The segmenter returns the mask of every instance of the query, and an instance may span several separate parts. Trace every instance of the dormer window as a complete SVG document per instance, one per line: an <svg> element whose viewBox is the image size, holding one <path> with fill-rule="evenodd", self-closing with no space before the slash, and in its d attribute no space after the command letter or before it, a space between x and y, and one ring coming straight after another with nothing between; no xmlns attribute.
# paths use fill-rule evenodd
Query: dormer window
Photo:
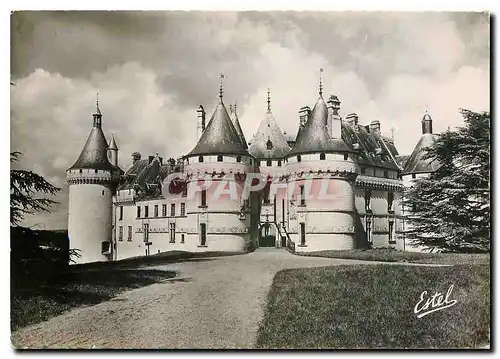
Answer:
<svg viewBox="0 0 500 359"><path fill-rule="evenodd" d="M273 144L271 140L269 138L267 142L266 141L266 146L267 150L272 150L273 148Z"/></svg>
<svg viewBox="0 0 500 359"><path fill-rule="evenodd" d="M326 156L325 153L321 153L320 156L320 160L325 160Z"/></svg>
<svg viewBox="0 0 500 359"><path fill-rule="evenodd" d="M222 162L223 160L223 156L222 155L218 155L217 158L217 162Z"/></svg>
<svg viewBox="0 0 500 359"><path fill-rule="evenodd" d="M198 162L201 163L203 163L204 159L203 160L203 156L199 156L198 158Z"/></svg>

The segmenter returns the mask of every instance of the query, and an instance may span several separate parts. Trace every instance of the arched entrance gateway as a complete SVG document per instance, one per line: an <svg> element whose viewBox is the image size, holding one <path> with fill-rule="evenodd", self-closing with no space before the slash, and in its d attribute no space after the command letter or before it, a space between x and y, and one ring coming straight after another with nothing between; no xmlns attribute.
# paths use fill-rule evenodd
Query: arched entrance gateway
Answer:
<svg viewBox="0 0 500 359"><path fill-rule="evenodd" d="M274 226L272 222L263 222L265 223L261 223L259 230L259 247L276 247L276 232Z"/></svg>

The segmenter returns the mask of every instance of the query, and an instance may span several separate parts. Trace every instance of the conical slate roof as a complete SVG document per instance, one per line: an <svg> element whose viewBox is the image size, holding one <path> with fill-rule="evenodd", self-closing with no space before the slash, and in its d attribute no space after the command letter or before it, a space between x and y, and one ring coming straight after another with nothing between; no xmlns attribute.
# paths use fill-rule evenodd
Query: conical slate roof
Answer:
<svg viewBox="0 0 500 359"><path fill-rule="evenodd" d="M343 152L353 152L341 139L330 139L327 130L327 125L328 111L325 103L321 95L320 96L312 111L311 117L307 121L304 128L299 131L296 142L290 154L292 155L319 152L330 152L334 151Z"/></svg>
<svg viewBox="0 0 500 359"><path fill-rule="evenodd" d="M108 148L111 150L118 150L118 148L115 140L114 135L112 135L112 139L111 140Z"/></svg>
<svg viewBox="0 0 500 359"><path fill-rule="evenodd" d="M249 155L244 145L241 141L239 136L221 99L216 108L206 128L194 149L185 156L220 154Z"/></svg>
<svg viewBox="0 0 500 359"><path fill-rule="evenodd" d="M267 111L265 116L253 138L248 151L256 158L265 159L263 158L278 159L285 157L291 150L288 145L285 137L278 125L271 111ZM268 148L268 143L270 144L269 149Z"/></svg>
<svg viewBox="0 0 500 359"><path fill-rule="evenodd" d="M437 170L440 166L437 161L432 161L428 159L424 161L422 158L426 152L425 148L433 145L436 140L436 134L427 133L422 135L419 141L404 166L403 174L431 173Z"/></svg>
<svg viewBox="0 0 500 359"><path fill-rule="evenodd" d="M92 129L84 147L78 159L69 169L91 169L110 170L114 168L109 161L107 152L108 150L108 145L102 130L99 126L94 126Z"/></svg>
<svg viewBox="0 0 500 359"><path fill-rule="evenodd" d="M232 112L231 110L231 115L230 117L237 133L240 139L240 140L244 146L245 149L248 149L248 146L244 136L244 134L240 125L236 109L236 105L234 105Z"/></svg>

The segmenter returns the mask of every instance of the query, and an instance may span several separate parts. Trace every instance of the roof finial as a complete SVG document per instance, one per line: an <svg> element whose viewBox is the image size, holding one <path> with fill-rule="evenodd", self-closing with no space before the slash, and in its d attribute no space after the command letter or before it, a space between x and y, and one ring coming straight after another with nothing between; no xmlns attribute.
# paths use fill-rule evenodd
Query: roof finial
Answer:
<svg viewBox="0 0 500 359"><path fill-rule="evenodd" d="M271 104L270 95L270 90L268 87L267 96L267 110L270 114L271 110L271 107L270 102Z"/></svg>
<svg viewBox="0 0 500 359"><path fill-rule="evenodd" d="M237 115L237 104L235 100L233 107L234 114Z"/></svg>
<svg viewBox="0 0 500 359"><path fill-rule="evenodd" d="M101 115L101 112L99 106L99 92L97 89L96 98L96 114Z"/></svg>
<svg viewBox="0 0 500 359"><path fill-rule="evenodd" d="M319 83L319 95L322 97L323 90L322 79L323 68L320 68Z"/></svg>
<svg viewBox="0 0 500 359"><path fill-rule="evenodd" d="M219 97L222 103L223 93L223 84L224 74L221 73L220 76L220 84Z"/></svg>

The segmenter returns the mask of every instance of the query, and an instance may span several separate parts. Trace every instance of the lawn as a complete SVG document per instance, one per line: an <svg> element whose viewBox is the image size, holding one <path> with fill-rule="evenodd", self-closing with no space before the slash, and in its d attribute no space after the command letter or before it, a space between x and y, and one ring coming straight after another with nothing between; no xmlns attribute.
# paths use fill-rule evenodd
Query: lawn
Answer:
<svg viewBox="0 0 500 359"><path fill-rule="evenodd" d="M490 270L488 265L459 265L447 267L428 267L377 265L354 265L346 266L283 270L276 275L268 298L267 310L259 331L257 346L261 348L295 348L299 349L322 348L468 348L488 344L490 321ZM455 285L449 298L459 301L454 306L417 318L413 310L424 290L431 296L436 292L446 293L451 284Z"/></svg>
<svg viewBox="0 0 500 359"><path fill-rule="evenodd" d="M400 251L388 248L381 248L379 249L362 249L348 250L295 253L296 255L308 256L336 258L388 262L404 262L419 263L448 264L452 265L459 264L490 264L490 253L473 254L461 253L437 253Z"/></svg>

